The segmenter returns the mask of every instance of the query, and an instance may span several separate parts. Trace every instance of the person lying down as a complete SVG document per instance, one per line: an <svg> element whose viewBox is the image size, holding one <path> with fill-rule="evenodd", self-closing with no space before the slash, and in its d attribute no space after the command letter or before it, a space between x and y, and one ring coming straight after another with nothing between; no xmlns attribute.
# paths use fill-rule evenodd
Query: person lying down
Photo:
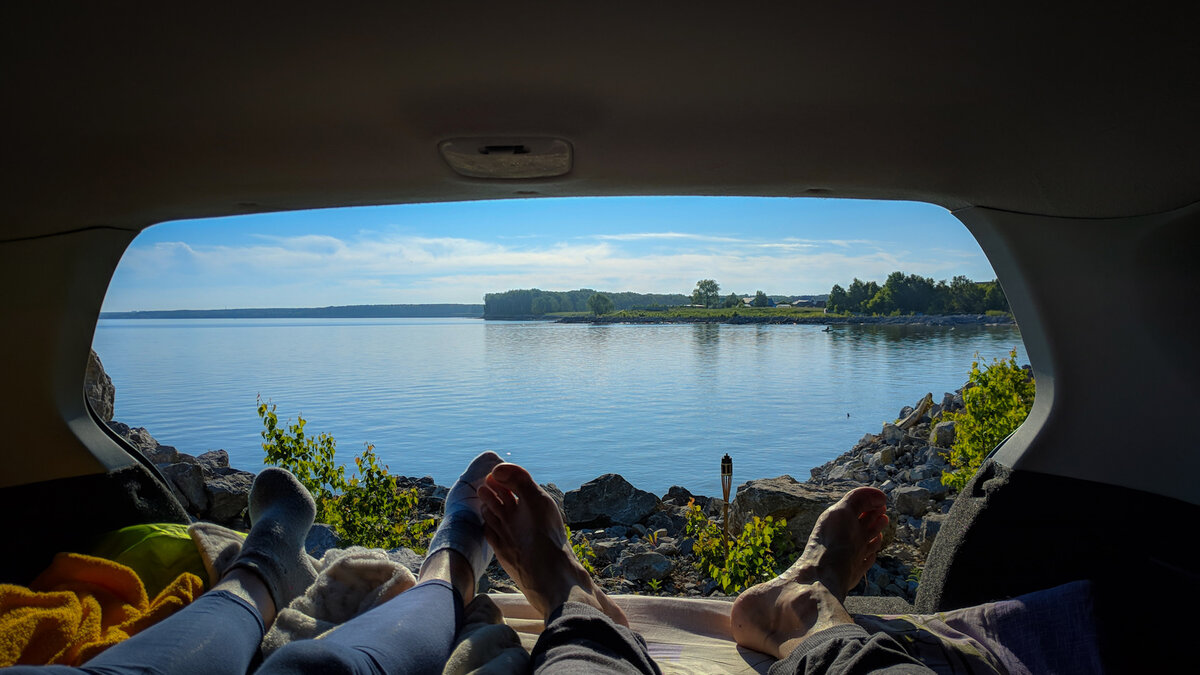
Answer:
<svg viewBox="0 0 1200 675"><path fill-rule="evenodd" d="M503 462L497 454L487 451L474 459L447 493L445 513L418 574L416 585L317 638L287 643L258 666L259 645L277 613L312 584L316 573L302 545L315 516L315 502L288 471L268 467L257 476L250 495L251 530L237 559L216 586L176 614L105 651L81 666L15 666L9 673L265 673L440 673L446 664L479 579L494 555L545 623L527 662L532 673L661 673L641 635L632 630L623 611L599 587L573 555L557 504L523 467ZM887 522L885 494L875 488L861 487L849 492L820 516L800 557L781 576L746 590L730 606L732 637L739 646L778 658L769 673L874 672L956 672L956 664L888 635L886 625L870 633L844 609L845 597L874 563ZM961 661L962 666L992 665L992 660ZM938 663L922 663L932 655Z"/></svg>

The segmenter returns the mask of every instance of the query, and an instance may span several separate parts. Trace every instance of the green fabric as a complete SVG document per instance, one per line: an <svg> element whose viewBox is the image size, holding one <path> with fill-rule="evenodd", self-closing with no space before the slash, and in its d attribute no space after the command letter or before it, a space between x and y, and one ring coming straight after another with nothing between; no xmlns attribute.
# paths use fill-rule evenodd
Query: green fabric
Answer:
<svg viewBox="0 0 1200 675"><path fill-rule="evenodd" d="M208 577L200 554L188 531L188 525L169 523L156 523L130 526L104 534L90 554L117 562L132 568L142 581L149 598L153 598L182 572L194 573L207 584Z"/></svg>

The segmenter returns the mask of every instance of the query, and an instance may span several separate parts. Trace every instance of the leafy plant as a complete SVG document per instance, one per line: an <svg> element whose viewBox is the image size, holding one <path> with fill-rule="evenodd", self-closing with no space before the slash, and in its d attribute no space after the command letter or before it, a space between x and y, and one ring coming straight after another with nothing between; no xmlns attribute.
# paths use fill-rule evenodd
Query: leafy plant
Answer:
<svg viewBox="0 0 1200 675"><path fill-rule="evenodd" d="M1006 360L995 359L991 365L980 367L977 354L971 368L968 387L963 391L964 409L956 413L945 413L942 418L955 421L955 441L951 448L949 461L954 470L942 473L942 483L955 490L961 490L978 469L987 455L1025 420L1032 406L1035 393L1035 381L1017 364L1015 348Z"/></svg>
<svg viewBox="0 0 1200 675"><path fill-rule="evenodd" d="M263 403L260 397L256 410L265 427L261 433L265 454L264 463L284 468L292 473L313 497L317 508L316 521L331 525L347 545L391 549L404 546L423 553L435 521L417 518L419 494L416 488L398 491L395 476L389 475L387 466L380 464L371 444L354 460L358 473L346 478L345 469L336 462L336 442L331 436L321 433L315 439L305 434L306 421L298 414L296 422L280 425L274 404Z"/></svg>
<svg viewBox="0 0 1200 675"><path fill-rule="evenodd" d="M586 571L590 574L595 575L596 571L593 562L595 559L596 555L588 540L581 534L573 536L569 527L564 526L566 531L567 538L576 557Z"/></svg>
<svg viewBox="0 0 1200 675"><path fill-rule="evenodd" d="M650 530L645 534L645 539L649 544L653 546L657 546L659 537L658 530Z"/></svg>
<svg viewBox="0 0 1200 675"><path fill-rule="evenodd" d="M648 584L652 590L652 591L657 592L659 591L663 583L661 579L652 579L648 581Z"/></svg>
<svg viewBox="0 0 1200 675"><path fill-rule="evenodd" d="M688 506L686 532L695 539L693 550L698 559L697 568L719 583L723 593L735 593L774 576L789 562L785 556L792 548L792 543L785 529L787 520L756 517L744 527L742 533L730 536L727 548L721 528L706 516L693 499Z"/></svg>

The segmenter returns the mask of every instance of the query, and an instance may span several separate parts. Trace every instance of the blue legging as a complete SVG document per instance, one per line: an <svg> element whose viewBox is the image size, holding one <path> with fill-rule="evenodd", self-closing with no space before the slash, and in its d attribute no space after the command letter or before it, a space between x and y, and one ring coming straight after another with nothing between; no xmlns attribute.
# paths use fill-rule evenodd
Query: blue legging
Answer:
<svg viewBox="0 0 1200 675"><path fill-rule="evenodd" d="M434 579L419 585L340 626L320 640L305 640L288 644L270 657L257 672L266 673L318 672L363 674L400 673L440 673L449 656L457 630L462 621L462 602L451 584ZM257 610L242 598L225 591L213 591L203 595L182 610L129 639L108 649L81 666L17 666L4 670L5 675L93 674L98 675L224 673L241 675L251 671L266 629Z"/></svg>

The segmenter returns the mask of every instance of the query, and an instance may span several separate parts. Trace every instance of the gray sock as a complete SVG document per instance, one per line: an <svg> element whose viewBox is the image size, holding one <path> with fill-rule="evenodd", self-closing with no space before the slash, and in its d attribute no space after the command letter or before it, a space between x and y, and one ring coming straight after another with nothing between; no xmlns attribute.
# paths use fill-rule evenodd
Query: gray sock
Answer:
<svg viewBox="0 0 1200 675"><path fill-rule="evenodd" d="M495 453L489 451L481 454L474 459L447 493L444 516L430 543L427 557L443 549L455 550L466 558L471 565L477 579L482 575L492 558L493 553L484 536L480 500L475 492L494 467L504 461Z"/></svg>
<svg viewBox="0 0 1200 675"><path fill-rule="evenodd" d="M249 510L252 527L232 568L242 567L251 570L265 582L278 611L284 609L294 598L303 593L316 578L316 572L304 548L305 539L315 517L315 504L311 496L289 471L275 467L270 467L263 470L254 481L249 500Z"/></svg>

